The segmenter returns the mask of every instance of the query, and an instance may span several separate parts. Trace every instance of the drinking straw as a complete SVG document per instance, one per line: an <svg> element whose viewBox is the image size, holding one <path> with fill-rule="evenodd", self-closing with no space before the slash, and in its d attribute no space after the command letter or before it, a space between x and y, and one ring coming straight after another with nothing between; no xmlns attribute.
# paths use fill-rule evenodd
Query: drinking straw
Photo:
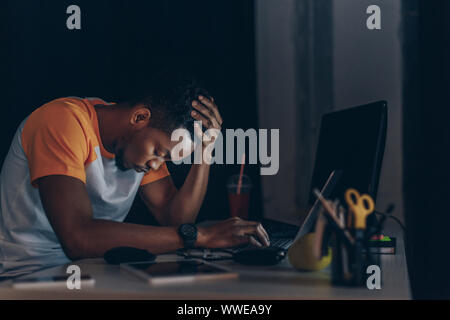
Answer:
<svg viewBox="0 0 450 320"><path fill-rule="evenodd" d="M241 165L239 177L237 189L237 194L240 194L241 189L242 185L242 181L244 168L245 162L245 153L243 153L241 163Z"/></svg>

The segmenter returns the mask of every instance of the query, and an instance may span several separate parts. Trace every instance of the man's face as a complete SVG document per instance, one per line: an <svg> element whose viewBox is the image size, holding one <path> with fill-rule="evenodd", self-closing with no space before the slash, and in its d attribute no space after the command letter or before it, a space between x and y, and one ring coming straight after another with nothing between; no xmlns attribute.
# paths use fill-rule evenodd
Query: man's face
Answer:
<svg viewBox="0 0 450 320"><path fill-rule="evenodd" d="M166 161L179 159L174 159L177 155L171 155L171 151L180 141L171 141L170 137L168 134L161 130L149 127L146 127L133 133L130 137L121 141L116 149L116 164L121 171L132 169L138 172L146 172L149 170L157 170ZM189 136L183 136L183 144L185 144L184 155L190 154L192 151L191 141Z"/></svg>

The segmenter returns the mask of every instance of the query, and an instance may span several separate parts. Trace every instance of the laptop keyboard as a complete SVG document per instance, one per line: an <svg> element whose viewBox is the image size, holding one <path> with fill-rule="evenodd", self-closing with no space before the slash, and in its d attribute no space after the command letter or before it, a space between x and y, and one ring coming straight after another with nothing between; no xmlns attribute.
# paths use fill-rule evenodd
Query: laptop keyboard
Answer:
<svg viewBox="0 0 450 320"><path fill-rule="evenodd" d="M262 223L265 229L269 235L271 239L274 238L282 238L286 239L291 238L295 238L296 235L300 227L293 225L276 221L272 220L264 220Z"/></svg>
<svg viewBox="0 0 450 320"><path fill-rule="evenodd" d="M284 239L278 238L276 239L271 239L269 248L273 248L280 249L284 251L287 251L292 244L293 243L293 239ZM251 244L246 244L241 246L230 248L232 252L251 249L256 248L261 248Z"/></svg>
<svg viewBox="0 0 450 320"><path fill-rule="evenodd" d="M276 221L272 220L264 220L263 225L267 232L268 232L271 244L270 246L273 247L280 248L286 250L291 246L299 228L297 226Z"/></svg>
<svg viewBox="0 0 450 320"><path fill-rule="evenodd" d="M288 250L292 244L295 237L298 231L299 227L297 226L271 220L266 220L262 222L265 229L269 235L270 241L270 247L276 248L284 250ZM250 244L246 244L232 249L235 251L245 250L246 249L253 248L254 246Z"/></svg>
<svg viewBox="0 0 450 320"><path fill-rule="evenodd" d="M276 239L271 239L271 241L270 246L280 248L285 250L289 249L289 248L293 242L293 239L279 238L274 238Z"/></svg>

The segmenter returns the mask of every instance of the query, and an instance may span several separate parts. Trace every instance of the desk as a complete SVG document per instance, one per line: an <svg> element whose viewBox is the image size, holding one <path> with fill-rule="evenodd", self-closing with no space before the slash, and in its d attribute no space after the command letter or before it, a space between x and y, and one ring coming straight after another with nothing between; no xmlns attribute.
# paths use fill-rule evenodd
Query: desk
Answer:
<svg viewBox="0 0 450 320"><path fill-rule="evenodd" d="M94 288L83 288L79 290L16 290L11 288L11 281L0 282L0 299L222 299L226 300L235 299L410 299L411 295L408 277L403 238L400 228L390 221L385 234L397 237L397 255L383 255L381 260L382 290L370 290L366 288L349 288L332 286L330 282L330 272L329 268L316 272L300 272L292 268L287 259L277 266L263 267L252 267L239 265L231 261L221 261L220 263L240 273L240 279L212 281L200 281L189 284L176 284L160 286L151 286L116 266L106 264L103 259L87 259L73 262L81 268L83 274L89 274L95 278L96 284ZM49 268L37 272L32 276L43 276L66 275L66 265ZM177 259L176 255L170 254L158 256L157 261L165 261Z"/></svg>

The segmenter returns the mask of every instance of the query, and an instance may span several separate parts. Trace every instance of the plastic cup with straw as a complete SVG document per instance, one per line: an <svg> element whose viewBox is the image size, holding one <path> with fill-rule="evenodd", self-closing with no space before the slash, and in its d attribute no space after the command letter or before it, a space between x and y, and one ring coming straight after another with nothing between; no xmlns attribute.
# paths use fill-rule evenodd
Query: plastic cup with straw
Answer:
<svg viewBox="0 0 450 320"><path fill-rule="evenodd" d="M240 172L239 175L234 175L229 178L227 184L228 195L230 211L230 217L238 217L244 219L248 219L249 211L249 198L252 185L250 178L244 174L245 161L246 157L245 153L243 153L241 160Z"/></svg>

